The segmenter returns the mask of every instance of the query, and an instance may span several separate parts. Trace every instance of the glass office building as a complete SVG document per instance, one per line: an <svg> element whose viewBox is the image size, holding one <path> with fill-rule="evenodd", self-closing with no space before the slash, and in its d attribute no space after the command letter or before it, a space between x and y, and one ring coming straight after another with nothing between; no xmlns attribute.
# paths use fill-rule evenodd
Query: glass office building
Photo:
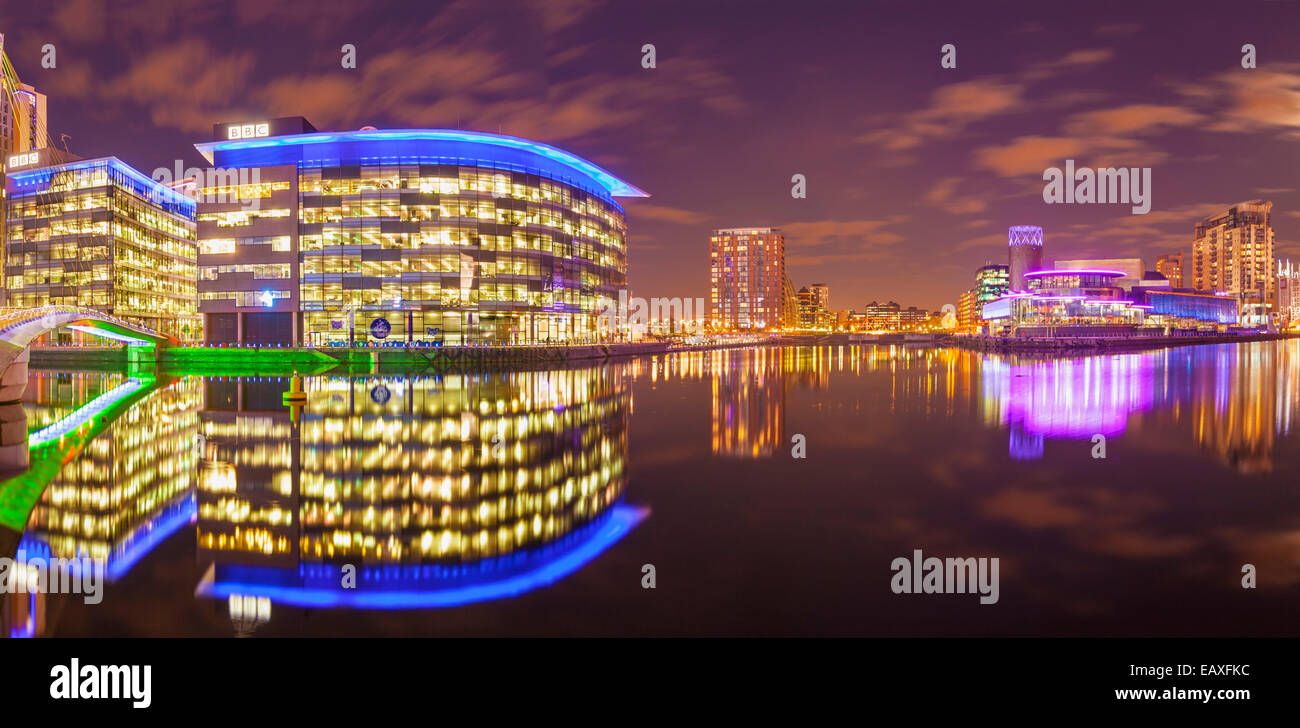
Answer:
<svg viewBox="0 0 1300 728"><path fill-rule="evenodd" d="M1171 326L1184 327L1234 325L1238 323L1239 313L1239 303L1235 297L1214 295L1208 292L1134 289L1134 299L1147 307L1146 316L1149 321L1164 323Z"/></svg>
<svg viewBox="0 0 1300 728"><path fill-rule="evenodd" d="M321 346L348 344L587 344L599 340L597 313L627 289L626 214L615 198L647 195L586 160L547 145L502 135L449 130L318 132L300 116L257 123L216 125L216 141L195 145L218 169L238 170L240 201L208 202L210 195L201 196L198 210L200 301L208 341Z"/></svg>
<svg viewBox="0 0 1300 728"><path fill-rule="evenodd" d="M182 340L198 339L200 334L196 303L195 201L155 181L114 157L51 164L53 150L40 150L27 166L9 170L6 182L8 216L4 277L8 306L76 305L96 309Z"/></svg>

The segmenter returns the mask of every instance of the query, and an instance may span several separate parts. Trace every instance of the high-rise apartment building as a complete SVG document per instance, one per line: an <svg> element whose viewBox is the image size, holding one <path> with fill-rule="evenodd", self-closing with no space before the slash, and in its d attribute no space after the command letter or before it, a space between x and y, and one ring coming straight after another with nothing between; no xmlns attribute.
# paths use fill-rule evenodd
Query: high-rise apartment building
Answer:
<svg viewBox="0 0 1300 728"><path fill-rule="evenodd" d="M790 321L788 312L794 302L785 268L785 243L783 234L777 228L733 228L714 230L710 237L711 275L711 318L715 327L729 330L746 329L775 329Z"/></svg>
<svg viewBox="0 0 1300 728"><path fill-rule="evenodd" d="M0 186L4 185L4 176L13 169L35 166L43 156L35 150L48 146L46 110L46 97L29 84L24 84L18 77L5 52L5 37L0 33ZM4 244L8 239L6 206L0 200L0 272L5 267L5 253ZM6 305L7 293L0 285L0 305Z"/></svg>
<svg viewBox="0 0 1300 728"><path fill-rule="evenodd" d="M75 305L93 308L185 341L198 338L199 330L196 301L195 201L143 174L114 157L48 164L54 150L44 149L35 165L8 171L6 182L8 216L4 281L9 306Z"/></svg>
<svg viewBox="0 0 1300 728"><path fill-rule="evenodd" d="M809 288L815 302L819 309L825 311L829 311L829 286L823 283L813 283Z"/></svg>
<svg viewBox="0 0 1300 728"><path fill-rule="evenodd" d="M1278 260L1277 288L1277 309L1279 325L1286 326L1300 319L1300 266L1295 265L1289 260L1284 261Z"/></svg>
<svg viewBox="0 0 1300 728"><path fill-rule="evenodd" d="M5 54L5 36L0 33L0 88L4 89L0 100L0 160L10 166L9 157L48 145L47 121L46 113L47 105L46 96L29 84L21 82Z"/></svg>
<svg viewBox="0 0 1300 728"><path fill-rule="evenodd" d="M1156 263L1156 271L1162 274L1169 282L1171 288L1184 288L1183 259L1183 251L1179 249L1176 253L1158 256Z"/></svg>
<svg viewBox="0 0 1300 728"><path fill-rule="evenodd" d="M1236 204L1225 212L1208 217L1196 224L1191 268L1192 286L1198 290L1219 291L1236 297L1241 304L1243 324L1262 323L1271 311L1275 289L1274 235L1271 223L1272 201L1255 200Z"/></svg>

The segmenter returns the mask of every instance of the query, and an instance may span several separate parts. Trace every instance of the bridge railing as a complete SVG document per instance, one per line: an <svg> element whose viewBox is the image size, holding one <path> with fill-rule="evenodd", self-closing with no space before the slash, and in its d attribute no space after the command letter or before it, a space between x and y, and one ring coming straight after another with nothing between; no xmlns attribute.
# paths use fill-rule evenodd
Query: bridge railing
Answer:
<svg viewBox="0 0 1300 728"><path fill-rule="evenodd" d="M170 338L165 335L121 318L97 310L76 306L53 305L31 308L22 308L10 307L0 308L0 336L15 327L33 322L48 316L71 315L93 319L109 323L140 334L162 339Z"/></svg>

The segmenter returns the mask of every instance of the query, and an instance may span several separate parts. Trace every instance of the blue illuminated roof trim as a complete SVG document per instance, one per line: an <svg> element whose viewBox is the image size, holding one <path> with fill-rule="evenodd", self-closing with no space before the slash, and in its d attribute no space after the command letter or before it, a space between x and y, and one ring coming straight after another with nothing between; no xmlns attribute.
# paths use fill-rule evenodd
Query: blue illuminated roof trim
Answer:
<svg viewBox="0 0 1300 728"><path fill-rule="evenodd" d="M649 197L648 193L626 182L600 167L580 157L552 146L520 138L483 132L440 129L399 129L297 134L249 140L235 140L200 143L194 145L208 161L220 167L265 166L294 163L303 166L316 166L306 153L306 148L312 145L361 143L372 144L390 143L389 151L394 156L413 157L428 156L475 158L472 145L484 145L502 148L539 157L555 164L559 169L591 180L594 185L612 197ZM453 146L442 153L429 153L422 142L449 143ZM454 150L454 144L468 146L459 153ZM255 151L280 153L264 154L238 154Z"/></svg>
<svg viewBox="0 0 1300 728"><path fill-rule="evenodd" d="M172 212L192 220L195 216L196 204L194 200L168 186L150 178L116 157L102 157L49 166L26 169L8 174L7 179L12 191L10 196L15 197L44 191L49 187L51 177L58 172L83 170L103 166L112 167L137 185L132 188L139 196Z"/></svg>
<svg viewBox="0 0 1300 728"><path fill-rule="evenodd" d="M228 577L200 583L195 595L225 599L232 595L266 597L273 603L312 608L405 609L443 608L518 596L553 583L577 571L617 542L649 514L648 509L620 504L611 508L608 517L598 521L590 534L583 533L574 545L564 548L544 548L534 553L513 554L503 558L499 575L491 573L497 569L485 569L479 580L420 578L421 567L376 567L377 582L386 582L392 576L391 586L362 585L349 589L341 588L340 568L336 565L324 564L303 567L330 571L321 578L305 580L299 571L231 564L218 565ZM510 568L517 562L522 569Z"/></svg>

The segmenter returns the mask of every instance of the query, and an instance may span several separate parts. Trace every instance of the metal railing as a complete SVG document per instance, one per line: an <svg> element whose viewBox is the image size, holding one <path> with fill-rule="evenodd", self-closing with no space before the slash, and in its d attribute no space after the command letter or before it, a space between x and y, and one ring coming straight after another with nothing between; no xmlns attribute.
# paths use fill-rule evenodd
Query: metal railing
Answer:
<svg viewBox="0 0 1300 728"><path fill-rule="evenodd" d="M52 305L33 308L20 308L12 307L0 308L0 334L6 333L16 326L31 323L45 317L66 314L93 319L118 326L130 331L154 338L164 340L169 339L166 335L120 318L92 309L75 306Z"/></svg>

